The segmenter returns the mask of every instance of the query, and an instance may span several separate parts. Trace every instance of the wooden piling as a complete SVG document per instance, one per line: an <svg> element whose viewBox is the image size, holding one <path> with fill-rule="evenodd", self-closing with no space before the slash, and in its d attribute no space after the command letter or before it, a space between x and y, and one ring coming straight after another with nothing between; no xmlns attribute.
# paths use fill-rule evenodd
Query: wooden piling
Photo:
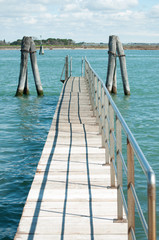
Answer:
<svg viewBox="0 0 159 240"><path fill-rule="evenodd" d="M116 66L116 36L114 35L110 36L109 37L109 48L108 55L109 53L108 63L107 78L106 82L106 86L108 90L111 94L112 91L113 81L114 78L115 80L116 74L115 75L116 68L115 70ZM114 86L114 90L115 92L115 88ZM115 84L114 85L115 87Z"/></svg>
<svg viewBox="0 0 159 240"><path fill-rule="evenodd" d="M120 43L119 37L116 37L117 51L119 57L120 65L121 73L123 84L124 91L125 95L130 95L130 89L128 79L128 77L126 65L126 60L123 47L121 41Z"/></svg>
<svg viewBox="0 0 159 240"><path fill-rule="evenodd" d="M30 56L32 68L33 73L34 77L34 79L35 83L38 96L43 96L43 90L40 78L40 76L37 63L36 53L36 49L34 41L31 38L30 45Z"/></svg>
<svg viewBox="0 0 159 240"><path fill-rule="evenodd" d="M22 96L23 94L27 95L29 94L28 79L27 65L28 61L28 55L30 52L30 56L33 73L36 87L38 95L41 96L43 96L43 91L40 79L36 56L36 49L34 41L33 42L32 37L26 37L24 36L22 40L21 49L21 59L20 70L19 81L16 93L16 96Z"/></svg>
<svg viewBox="0 0 159 240"><path fill-rule="evenodd" d="M109 53L108 64L107 77L106 82L106 86L109 92L112 93L116 94L117 93L117 89L116 70L116 57L119 57L121 73L123 84L124 91L125 95L130 95L130 89L129 85L127 72L126 65L126 61L123 47L121 42L120 41L118 36L112 35L113 36L109 36L109 48L108 55ZM116 53L117 50L117 55Z"/></svg>
<svg viewBox="0 0 159 240"><path fill-rule="evenodd" d="M21 61L20 68L19 81L16 93L16 96L22 96L24 91L26 79L27 73L27 69L28 55L30 47L30 38L28 37L23 37L21 45Z"/></svg>
<svg viewBox="0 0 159 240"><path fill-rule="evenodd" d="M40 45L39 55L44 55L44 49L42 45Z"/></svg>
<svg viewBox="0 0 159 240"><path fill-rule="evenodd" d="M113 80L112 89L112 93L117 94L117 83L116 70L116 57L115 59L115 64L114 71Z"/></svg>
<svg viewBox="0 0 159 240"><path fill-rule="evenodd" d="M26 76L25 85L23 93L26 95L29 95L29 91L28 80L28 68L26 71Z"/></svg>

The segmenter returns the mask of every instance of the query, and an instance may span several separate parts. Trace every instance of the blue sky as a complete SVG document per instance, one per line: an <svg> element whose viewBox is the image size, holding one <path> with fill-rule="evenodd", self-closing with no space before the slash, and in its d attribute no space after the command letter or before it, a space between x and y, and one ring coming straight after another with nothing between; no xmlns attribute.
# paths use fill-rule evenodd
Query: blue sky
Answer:
<svg viewBox="0 0 159 240"><path fill-rule="evenodd" d="M40 35L45 39L50 37L55 38L70 38L78 42L82 41L89 42L107 42L110 35L118 35L122 42L159 42L159 0L25 0L21 1L17 0L0 0L0 40L13 41L19 38L20 39L24 36L32 36L40 39Z"/></svg>

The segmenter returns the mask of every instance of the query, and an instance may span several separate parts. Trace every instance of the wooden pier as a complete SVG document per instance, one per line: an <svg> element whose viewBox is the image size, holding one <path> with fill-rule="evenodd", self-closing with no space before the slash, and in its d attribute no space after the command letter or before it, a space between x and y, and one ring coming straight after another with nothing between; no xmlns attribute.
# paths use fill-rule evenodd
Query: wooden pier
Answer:
<svg viewBox="0 0 159 240"><path fill-rule="evenodd" d="M33 239L76 240L84 239L111 240L127 240L127 223L116 223L117 215L117 188L110 188L110 165L105 165L105 150L102 146L102 139L99 133L99 126L93 113L92 106L90 102L87 84L84 77L71 77L64 85L46 142L42 154L23 212L22 216L15 239Z"/></svg>
<svg viewBox="0 0 159 240"><path fill-rule="evenodd" d="M17 232L15 236L15 240L21 239L24 240L88 240L132 240L136 239L135 229L139 228L135 224L135 215L138 215L143 227L140 231L147 240L156 240L156 188L155 175L134 137L124 120L101 79L95 72L87 60L85 60L85 77L68 77L68 67L65 63L65 79L51 126L37 169L22 215ZM139 162L147 181L147 199L148 207L147 211L148 221L146 220L142 210L142 203L139 201L137 193L139 186L135 187L135 161ZM122 145L124 145L127 152L123 154ZM127 190L127 194L123 191L123 187ZM125 173L125 179L122 177Z"/></svg>

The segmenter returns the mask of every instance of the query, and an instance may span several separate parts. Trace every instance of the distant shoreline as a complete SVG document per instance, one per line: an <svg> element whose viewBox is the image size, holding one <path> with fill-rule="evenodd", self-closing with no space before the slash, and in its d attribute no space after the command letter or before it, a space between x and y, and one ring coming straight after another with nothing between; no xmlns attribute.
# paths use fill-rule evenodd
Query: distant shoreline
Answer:
<svg viewBox="0 0 159 240"><path fill-rule="evenodd" d="M77 49L82 50L106 50L109 48L106 46L44 46L44 50L68 50L66 49L79 50ZM159 50L159 45L149 45L143 44L145 45L124 45L124 50ZM0 50L20 50L21 48L21 46L0 46ZM39 50L39 46L36 46L37 50Z"/></svg>

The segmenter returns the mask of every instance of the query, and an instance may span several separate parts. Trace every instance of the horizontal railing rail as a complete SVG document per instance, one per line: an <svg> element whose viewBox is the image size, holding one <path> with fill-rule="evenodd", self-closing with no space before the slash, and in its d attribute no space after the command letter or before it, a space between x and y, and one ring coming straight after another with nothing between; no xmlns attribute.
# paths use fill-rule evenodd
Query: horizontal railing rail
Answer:
<svg viewBox="0 0 159 240"><path fill-rule="evenodd" d="M99 124L99 129L102 136L102 146L106 148L105 155L105 164L110 164L111 174L111 187L116 187L116 180L117 182L117 216L119 221L123 219L123 206L128 220L128 239L136 239L135 234L135 205L138 212L143 228L148 240L156 240L156 185L155 174L144 155L139 146L136 140L130 130L125 121L111 97L103 82L96 72L92 68L89 62L85 58L85 77L88 83L89 90L91 102L93 107L93 112ZM135 166L134 161L134 155L135 155L146 177L147 181L147 189L148 211L148 223L147 223L142 210L135 188L135 179L134 170ZM122 153L122 132L124 133L127 141L127 158L125 163L124 157ZM123 169L127 179L127 202L126 200L123 189Z"/></svg>

